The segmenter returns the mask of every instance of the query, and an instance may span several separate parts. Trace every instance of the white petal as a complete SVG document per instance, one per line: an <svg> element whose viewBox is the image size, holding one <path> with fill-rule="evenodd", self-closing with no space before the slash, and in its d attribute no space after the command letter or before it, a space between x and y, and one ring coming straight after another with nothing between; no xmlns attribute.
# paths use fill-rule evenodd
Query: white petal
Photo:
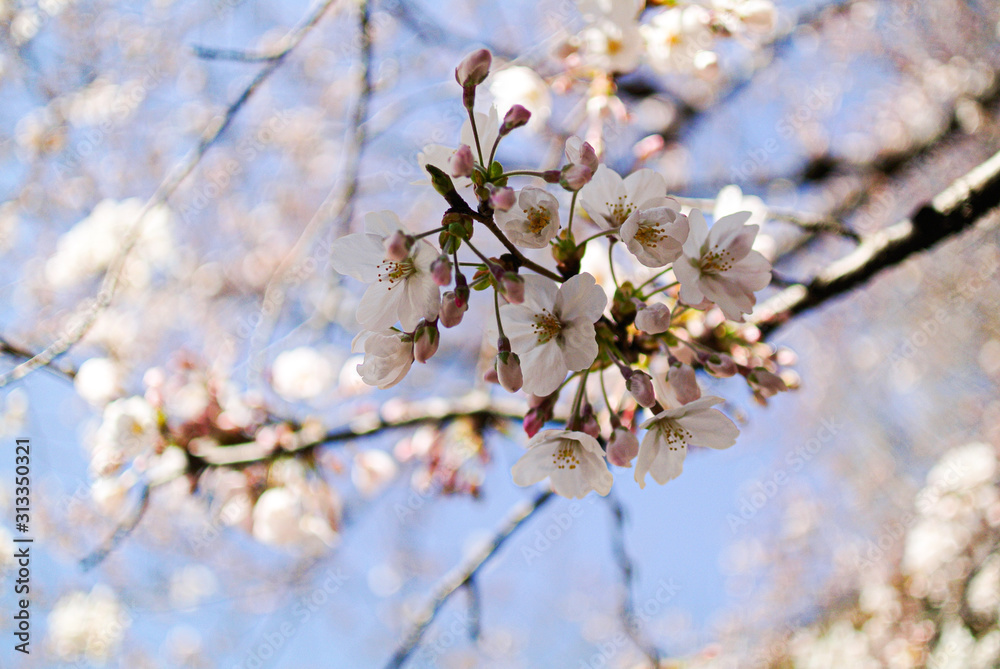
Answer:
<svg viewBox="0 0 1000 669"><path fill-rule="evenodd" d="M387 282L371 283L359 302L356 318L363 328L374 330L385 330L394 325L399 319L400 304L404 296L404 292L399 285L390 290L391 284Z"/></svg>
<svg viewBox="0 0 1000 669"><path fill-rule="evenodd" d="M596 285L596 281L592 275L585 272L569 278L559 290L555 303L555 308L563 322L577 319L588 320L592 323L599 319L607 303L607 296L602 288Z"/></svg>
<svg viewBox="0 0 1000 669"><path fill-rule="evenodd" d="M367 213L365 217L365 233L372 234L385 238L390 236L397 231L401 231L406 232L401 223L397 215L392 210L384 210L380 211Z"/></svg>
<svg viewBox="0 0 1000 669"><path fill-rule="evenodd" d="M588 368L595 360L599 352L599 347L596 340L596 335L593 323L582 320L578 320L565 324L562 332L563 340L563 353L566 365L571 371L578 371Z"/></svg>
<svg viewBox="0 0 1000 669"><path fill-rule="evenodd" d="M331 262L335 270L339 273L369 284L376 280L378 274L376 266L384 260L385 254L382 240L379 236L362 233L355 233L340 238L333 242L331 249Z"/></svg>
<svg viewBox="0 0 1000 669"><path fill-rule="evenodd" d="M523 353L519 353L524 382L522 390L527 393L539 396L547 396L556 390L565 378L568 370L562 351L554 340L547 343L530 349Z"/></svg>

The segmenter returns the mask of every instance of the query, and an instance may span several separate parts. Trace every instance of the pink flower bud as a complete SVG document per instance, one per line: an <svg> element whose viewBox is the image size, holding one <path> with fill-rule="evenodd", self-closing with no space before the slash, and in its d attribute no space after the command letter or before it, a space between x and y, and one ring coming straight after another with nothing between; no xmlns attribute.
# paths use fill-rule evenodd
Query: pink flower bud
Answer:
<svg viewBox="0 0 1000 669"><path fill-rule="evenodd" d="M701 397L700 387L698 386L694 369L688 365L682 364L673 364L668 371L668 383L673 390L678 400L682 404L686 404L698 399Z"/></svg>
<svg viewBox="0 0 1000 669"><path fill-rule="evenodd" d="M443 255L431 263L431 276L437 285L443 287L448 286L451 282L451 276L452 264L447 256Z"/></svg>
<svg viewBox="0 0 1000 669"><path fill-rule="evenodd" d="M600 427L595 415L591 412L582 420L581 431L596 439L600 438Z"/></svg>
<svg viewBox="0 0 1000 669"><path fill-rule="evenodd" d="M579 137L572 136L567 140L565 148L566 157L570 163L580 165L589 168L592 172L596 172L599 164L599 161L594 147L587 142L582 141Z"/></svg>
<svg viewBox="0 0 1000 669"><path fill-rule="evenodd" d="M495 366L489 368L484 372L483 376L483 380L488 383L496 384L500 383L497 371Z"/></svg>
<svg viewBox="0 0 1000 669"><path fill-rule="evenodd" d="M413 350L414 358L417 362L424 363L432 357L438 349L439 341L439 333L435 323L429 324L422 322L417 328L414 334L414 341Z"/></svg>
<svg viewBox="0 0 1000 669"><path fill-rule="evenodd" d="M474 158L471 149L468 145L462 144L452 155L449 161L449 169L453 177L468 177L472 175L474 166Z"/></svg>
<svg viewBox="0 0 1000 669"><path fill-rule="evenodd" d="M639 405L647 408L652 407L656 400L651 377L644 372L636 370L632 370L626 382L626 388Z"/></svg>
<svg viewBox="0 0 1000 669"><path fill-rule="evenodd" d="M538 409L531 409L526 415L523 424L523 428L525 431L529 438L535 436L545 424L545 419L543 413Z"/></svg>
<svg viewBox="0 0 1000 669"><path fill-rule="evenodd" d="M456 69L455 74L457 82L464 87L475 87L482 83L488 75L492 60L491 53L485 49L480 49L466 56Z"/></svg>
<svg viewBox="0 0 1000 669"><path fill-rule="evenodd" d="M407 235L398 229L391 235L385 238L383 242L386 254L386 259L398 262L403 260L408 256L413 244L413 240Z"/></svg>
<svg viewBox="0 0 1000 669"><path fill-rule="evenodd" d="M493 190L490 196L490 204L493 209L500 211L509 211L516 203L516 194L513 188L507 187L501 187Z"/></svg>
<svg viewBox="0 0 1000 669"><path fill-rule="evenodd" d="M506 272L501 279L502 287L502 293L509 304L521 304L524 300L524 279L512 272Z"/></svg>
<svg viewBox="0 0 1000 669"><path fill-rule="evenodd" d="M653 303L639 309L635 318L635 326L640 330L649 334L657 334L665 332L670 328L671 310L667 305L660 303Z"/></svg>
<svg viewBox="0 0 1000 669"><path fill-rule="evenodd" d="M737 370L736 364L730 356L723 354L713 354L708 356L704 363L709 372L715 376L721 378L727 378L736 374Z"/></svg>
<svg viewBox="0 0 1000 669"><path fill-rule="evenodd" d="M528 122L531 116L531 112L521 105L513 105L505 116L499 131L500 136L503 136L515 129L523 126Z"/></svg>
<svg viewBox="0 0 1000 669"><path fill-rule="evenodd" d="M619 467L627 467L631 466L631 462L637 455L639 448L639 442L635 435L623 426L618 426L613 431L606 452L608 462Z"/></svg>
<svg viewBox="0 0 1000 669"><path fill-rule="evenodd" d="M572 164L563 168L561 175L560 184L563 188L569 191L574 192L579 190L590 181L593 176L593 171L584 165Z"/></svg>
<svg viewBox="0 0 1000 669"><path fill-rule="evenodd" d="M448 291L443 294L441 306L439 312L439 321L442 326L448 328L456 326L462 321L464 314L468 308L468 302L463 302L459 307L459 302L454 291Z"/></svg>
<svg viewBox="0 0 1000 669"><path fill-rule="evenodd" d="M752 388L757 391L764 397L770 397L780 392L788 391L788 387L780 377L762 367L758 367L751 371L747 378Z"/></svg>
<svg viewBox="0 0 1000 669"><path fill-rule="evenodd" d="M523 376L520 364L519 358L515 353L509 352L499 352L496 358L496 371L500 385L509 392L513 393L519 391L523 384Z"/></svg>

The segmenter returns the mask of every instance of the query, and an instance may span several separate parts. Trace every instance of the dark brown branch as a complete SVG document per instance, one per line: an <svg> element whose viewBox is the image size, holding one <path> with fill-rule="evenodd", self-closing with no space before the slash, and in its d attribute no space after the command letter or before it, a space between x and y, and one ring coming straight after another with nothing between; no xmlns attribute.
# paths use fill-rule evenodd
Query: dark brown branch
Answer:
<svg viewBox="0 0 1000 669"><path fill-rule="evenodd" d="M997 153L918 209L911 217L865 238L855 251L832 264L808 283L790 286L762 304L752 321L761 329L762 336L766 336L793 317L848 292L864 283L874 275L893 266L949 237L970 227L1000 204L1000 153Z"/></svg>
<svg viewBox="0 0 1000 669"><path fill-rule="evenodd" d="M397 669L403 666L418 646L423 636L444 605L453 595L476 577L482 567L498 554L500 548L515 532L547 502L552 498L554 493L547 491L537 495L532 501L520 503L512 509L508 518L498 529L490 542L442 578L435 594L425 609L417 618L412 629L385 666L388 669Z"/></svg>

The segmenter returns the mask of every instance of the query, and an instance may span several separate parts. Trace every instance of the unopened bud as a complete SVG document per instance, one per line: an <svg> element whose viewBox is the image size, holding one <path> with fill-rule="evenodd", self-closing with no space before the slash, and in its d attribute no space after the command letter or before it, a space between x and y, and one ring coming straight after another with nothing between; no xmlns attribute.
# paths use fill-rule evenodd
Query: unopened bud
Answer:
<svg viewBox="0 0 1000 669"><path fill-rule="evenodd" d="M523 424L523 428L528 436L529 438L535 436L541 429L544 425L546 421L540 409L531 409L526 415Z"/></svg>
<svg viewBox="0 0 1000 669"><path fill-rule="evenodd" d="M593 175L593 171L584 165L572 164L563 168L561 173L560 184L564 189L573 192L578 191L592 179Z"/></svg>
<svg viewBox="0 0 1000 669"><path fill-rule="evenodd" d="M734 360L729 356L725 354L712 354L707 357L704 363L707 369L716 377L725 378L731 377L737 373L737 366Z"/></svg>
<svg viewBox="0 0 1000 669"><path fill-rule="evenodd" d="M495 366L489 368L484 372L483 376L483 380L487 383L496 384L500 384L499 379L497 371Z"/></svg>
<svg viewBox="0 0 1000 669"><path fill-rule="evenodd" d="M502 293L509 304L521 304L524 300L524 279L512 272L506 272L501 279Z"/></svg>
<svg viewBox="0 0 1000 669"><path fill-rule="evenodd" d="M670 325L671 310L667 305L660 303L653 303L639 309L635 318L635 326L640 330L649 334L657 334L665 332L669 329Z"/></svg>
<svg viewBox="0 0 1000 669"><path fill-rule="evenodd" d="M471 53L464 58L456 69L455 74L457 82L465 88L477 86L483 82L489 74L492 58L491 53L486 49L481 49Z"/></svg>
<svg viewBox="0 0 1000 669"><path fill-rule="evenodd" d="M566 157L570 163L584 166L588 168L593 172L597 171L599 163L597 155L593 146L587 142L582 141L579 137L574 136L567 139L565 149Z"/></svg>
<svg viewBox="0 0 1000 669"><path fill-rule="evenodd" d="M783 392L789 390L784 381L777 375L769 371L762 367L758 367L751 371L747 378L752 388L757 391L764 397L771 397L779 392Z"/></svg>
<svg viewBox="0 0 1000 669"><path fill-rule="evenodd" d="M521 105L514 104L510 109L505 116L499 131L500 136L505 136L513 130L523 126L528 122L531 116L531 112Z"/></svg>
<svg viewBox="0 0 1000 669"><path fill-rule="evenodd" d="M630 467L632 461L637 455L639 448L638 438L623 426L619 426L613 429L611 438L609 441L606 454L608 462L619 467Z"/></svg>
<svg viewBox="0 0 1000 669"><path fill-rule="evenodd" d="M430 323L422 322L417 328L414 334L414 347L413 345L414 358L417 362L424 363L432 357L438 349L439 341L439 333L435 323Z"/></svg>
<svg viewBox="0 0 1000 669"><path fill-rule="evenodd" d="M513 188L507 187L496 188L491 192L489 200L492 208L499 211L509 211L516 203L516 194Z"/></svg>
<svg viewBox="0 0 1000 669"><path fill-rule="evenodd" d="M523 384L523 377L519 357L515 353L507 351L501 351L496 358L496 370L499 382L502 387L509 392L513 393L519 391Z"/></svg>
<svg viewBox="0 0 1000 669"><path fill-rule="evenodd" d="M687 404L696 400L701 397L700 387L698 386L694 369L688 365L678 363L671 366L668 372L668 384L673 389L678 401L682 404Z"/></svg>
<svg viewBox="0 0 1000 669"><path fill-rule="evenodd" d="M652 407L656 400L651 377L644 372L636 370L632 370L626 381L626 388L639 405L647 408Z"/></svg>
<svg viewBox="0 0 1000 669"><path fill-rule="evenodd" d="M456 326L462 321L464 314L468 308L467 300L459 304L459 299L454 291L448 291L443 294L439 317L439 321L442 326L448 328Z"/></svg>
<svg viewBox="0 0 1000 669"><path fill-rule="evenodd" d="M583 417L580 427L581 431L597 440L600 436L600 426L592 410Z"/></svg>
<svg viewBox="0 0 1000 669"><path fill-rule="evenodd" d="M443 255L431 263L431 275L435 283L439 286L443 287L448 286L451 282L451 276L452 264L447 256Z"/></svg>
<svg viewBox="0 0 1000 669"><path fill-rule="evenodd" d="M383 243L386 255L386 259L397 262L404 260L408 255L414 243L413 238L407 235L398 229L391 235L385 238Z"/></svg>
<svg viewBox="0 0 1000 669"><path fill-rule="evenodd" d="M449 161L449 168L450 172L453 177L468 177L472 175L474 164L474 158L471 149L468 145L462 144L452 155Z"/></svg>

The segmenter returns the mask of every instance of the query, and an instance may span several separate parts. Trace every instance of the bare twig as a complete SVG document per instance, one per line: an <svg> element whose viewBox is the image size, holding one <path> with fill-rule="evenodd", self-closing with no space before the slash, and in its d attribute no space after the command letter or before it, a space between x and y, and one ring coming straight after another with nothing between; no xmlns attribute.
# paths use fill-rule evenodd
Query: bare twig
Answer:
<svg viewBox="0 0 1000 669"><path fill-rule="evenodd" d="M80 560L81 569L88 571L100 564L116 548L131 534L138 525L148 508L151 486L145 485L142 490L141 497L132 514L116 528L114 532L102 545Z"/></svg>
<svg viewBox="0 0 1000 669"><path fill-rule="evenodd" d="M223 60L248 63L257 63L271 61L280 57L282 52L264 53L233 49L220 49L195 45L191 45L192 50L198 58L209 60Z"/></svg>
<svg viewBox="0 0 1000 669"><path fill-rule="evenodd" d="M361 48L360 59L360 88L351 121L351 135L342 180L338 180L330 190L292 247L275 270L265 288L261 324L255 328L251 338L250 372L251 384L255 383L264 367L265 351L281 312L290 275L300 276L295 270L301 254L312 245L329 220L328 235L340 235L345 231L353 215L355 197L359 184L361 163L367 139L366 121L372 92L371 70L373 53L370 26L370 7L368 1L362 1L359 8L358 32ZM333 241L328 239L322 242L328 249Z"/></svg>
<svg viewBox="0 0 1000 669"><path fill-rule="evenodd" d="M625 632L637 647L646 655L654 669L658 668L661 654L654 644L644 639L639 628L632 595L634 576L633 562L625 547L625 511L619 500L611 493L605 499L611 510L612 516L612 547L617 565L622 575L622 597L619 608L619 612Z"/></svg>
<svg viewBox="0 0 1000 669"><path fill-rule="evenodd" d="M389 662L385 665L386 669L397 669L403 666L419 644L423 636L446 602L460 589L476 576L482 567L498 554L499 550L508 539L554 495L550 490L537 495L532 501L519 503L512 509L508 518L498 529L489 543L442 578L432 599L426 608L417 618L413 627L405 639L397 648Z"/></svg>
<svg viewBox="0 0 1000 669"><path fill-rule="evenodd" d="M1000 153L997 153L918 209L914 215L864 238L855 251L832 264L808 283L790 286L762 304L751 321L761 329L761 333L765 336L796 315L820 305L862 284L876 274L899 263L917 253L929 249L943 239L967 229L1000 204Z"/></svg>
<svg viewBox="0 0 1000 669"><path fill-rule="evenodd" d="M41 351L0 377L0 387L20 379L41 367L47 366L74 346L85 336L101 313L110 305L120 281L127 257L139 238L146 215L155 207L166 202L200 162L203 157L222 135L245 104L264 82L286 59L337 0L325 0L296 28L284 38L284 47L258 73L226 111L220 120L206 130L196 147L179 163L168 174L145 204L123 241L122 246L115 259L111 262L96 296L82 304L72 322L57 339Z"/></svg>

